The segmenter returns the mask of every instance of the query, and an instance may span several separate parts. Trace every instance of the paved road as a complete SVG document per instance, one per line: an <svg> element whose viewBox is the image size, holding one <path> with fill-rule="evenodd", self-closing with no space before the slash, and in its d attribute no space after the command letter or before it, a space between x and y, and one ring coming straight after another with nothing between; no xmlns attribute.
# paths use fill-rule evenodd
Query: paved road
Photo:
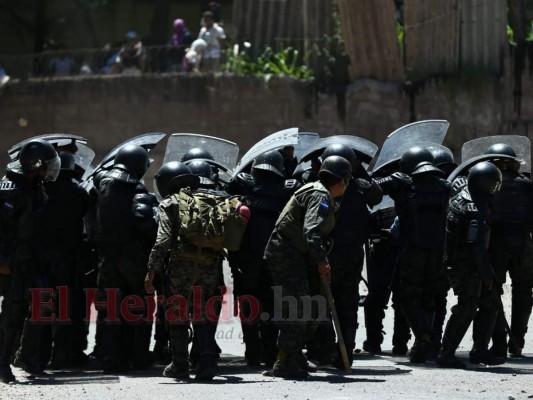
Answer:
<svg viewBox="0 0 533 400"><path fill-rule="evenodd" d="M505 365L496 367L481 367L472 365L465 371L438 369L432 361L424 365L410 365L405 357L394 357L390 356L392 325L392 310L388 310L384 328L388 333L383 347L385 355L374 356L361 352L355 356L351 374L347 375L333 369L322 370L301 382L265 377L259 371L249 370L243 362L244 347L242 343L242 332L238 322L234 319L220 323L217 335L218 342L223 352L218 375L211 383L179 382L161 376L163 366L156 366L144 372L126 376L102 375L96 370L98 366L91 364L88 371L64 371L52 373L44 377L32 379L19 369L14 369L19 382L0 387L0 399L53 399L66 398L79 400L86 399L174 399L178 398L197 399L358 399L497 399L533 399L533 333L528 332L524 358L512 359ZM468 332L459 350L459 355L467 359L467 353L471 346L471 333ZM364 340L364 325L363 322L357 336L358 348ZM510 309L509 287L505 286L504 302L505 306ZM454 304L454 297L450 294L449 303ZM360 321L364 319L360 311Z"/></svg>

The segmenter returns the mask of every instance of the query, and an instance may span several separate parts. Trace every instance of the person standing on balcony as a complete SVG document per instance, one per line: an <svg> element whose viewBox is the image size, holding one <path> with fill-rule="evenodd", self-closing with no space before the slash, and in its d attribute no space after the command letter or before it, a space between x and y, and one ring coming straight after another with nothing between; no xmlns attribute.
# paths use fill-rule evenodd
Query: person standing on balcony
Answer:
<svg viewBox="0 0 533 400"><path fill-rule="evenodd" d="M173 33L171 37L169 45L170 47L168 54L168 67L169 71L184 72L183 60L187 49L193 42L194 38L186 26L184 19L176 18L173 23Z"/></svg>
<svg viewBox="0 0 533 400"><path fill-rule="evenodd" d="M201 28L198 39L202 39L207 43L207 47L203 53L200 68L201 72L213 72L217 70L220 62L221 52L221 48L226 47L226 35L224 29L218 25L215 21L213 12L207 11L203 13L204 26Z"/></svg>

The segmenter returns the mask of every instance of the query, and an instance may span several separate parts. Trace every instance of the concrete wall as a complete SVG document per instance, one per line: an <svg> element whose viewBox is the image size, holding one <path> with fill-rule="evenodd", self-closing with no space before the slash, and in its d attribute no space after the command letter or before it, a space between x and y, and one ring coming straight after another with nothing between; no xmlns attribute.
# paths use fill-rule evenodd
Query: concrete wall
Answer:
<svg viewBox="0 0 533 400"><path fill-rule="evenodd" d="M509 73L502 78L487 77L453 78L429 81L419 88L413 99L406 95L402 85L369 80L355 81L346 92L346 119L338 118L336 96L316 94L309 85L289 78L274 78L267 82L256 78L228 76L150 75L139 77L108 76L63 78L10 82L0 94L0 160L3 164L7 159L6 150L15 143L32 135L55 132L66 132L86 136L100 159L108 150L127 138L146 132L192 132L219 136L238 143L243 151L268 134L289 127L318 132L323 136L342 133L362 136L380 145L388 133L409 122L412 114L418 119L448 119L451 124L447 144L457 151L464 140L479 136L506 133L533 134L529 128L533 120L533 78L526 74L522 81L522 105L520 119L514 110L513 81Z"/></svg>

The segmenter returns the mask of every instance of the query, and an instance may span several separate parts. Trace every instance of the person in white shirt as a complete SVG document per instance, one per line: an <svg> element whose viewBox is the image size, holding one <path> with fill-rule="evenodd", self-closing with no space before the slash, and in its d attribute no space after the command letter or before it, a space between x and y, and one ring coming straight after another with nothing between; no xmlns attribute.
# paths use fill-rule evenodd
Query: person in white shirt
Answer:
<svg viewBox="0 0 533 400"><path fill-rule="evenodd" d="M217 70L220 62L221 54L221 48L226 46L226 35L224 29L215 23L214 14L210 11L203 12L204 27L201 28L198 39L202 39L207 43L207 47L204 51L202 57L200 68L201 72L213 72Z"/></svg>

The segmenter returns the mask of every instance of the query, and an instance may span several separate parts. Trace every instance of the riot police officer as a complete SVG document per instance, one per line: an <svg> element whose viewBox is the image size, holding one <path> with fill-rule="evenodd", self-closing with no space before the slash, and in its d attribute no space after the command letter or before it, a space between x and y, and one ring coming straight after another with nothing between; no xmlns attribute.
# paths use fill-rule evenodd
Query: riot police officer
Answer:
<svg viewBox="0 0 533 400"><path fill-rule="evenodd" d="M331 235L333 246L328 256L332 270L331 287L347 352L351 360L355 344L356 331L358 326L359 285L361 281L364 258L364 244L367 240L370 232L371 222L369 209L379 203L382 198L382 191L378 184L372 181L362 166L353 149L346 145L340 144L332 144L325 149L322 154L322 160L332 156L341 156L350 162L353 174L349 184L341 200L336 216L336 223ZM338 352L332 351L331 344L335 345L335 339L332 322L325 322L320 324L316 337L316 346L324 350L314 352L320 354L319 360L322 364L334 362L337 367L343 368ZM308 346L308 358L311 350ZM332 361L331 356L337 357Z"/></svg>
<svg viewBox="0 0 533 400"><path fill-rule="evenodd" d="M113 167L101 178L97 203L95 231L94 235L98 248L99 265L98 286L107 301L105 307L118 307L126 296L133 295L144 299L146 295L144 288L144 279L149 252L153 244L157 227L151 203L153 199L141 181L150 163L147 151L138 145L129 144L120 148L116 155ZM132 323L119 316L120 321L112 321L110 309L104 309L104 317L102 337L105 338L103 365L104 372L121 372L130 368L139 369L147 367L151 362L149 351L151 324L146 319L141 323ZM142 308L138 314L146 316L146 303ZM129 342L133 351L126 352Z"/></svg>
<svg viewBox="0 0 533 400"><path fill-rule="evenodd" d="M3 300L0 327L3 334L0 349L0 377L4 384L15 380L10 367L10 362L17 334L23 329L21 345L17 353L17 365L32 374L40 374L44 367L39 356L40 341L50 327L42 323L43 319L51 317L51 310L46 307L31 310L36 321L25 320L28 313L29 301L27 297L27 289L48 288L49 266L44 262L38 228L40 224L40 212L47 199L43 185L43 181L53 181L57 178L60 168L60 159L51 144L42 140L32 140L21 148L18 160L8 164L6 176L0 184L0 193L2 205L0 212L0 274L3 290Z"/></svg>
<svg viewBox="0 0 533 400"><path fill-rule="evenodd" d="M436 361L440 367L451 368L465 368L465 364L455 356L455 352L472 321L476 318L484 323L473 331L474 348L471 354L475 356L477 362L488 364L501 364L505 359L489 354L488 347L498 312L498 306L495 297L491 294L494 278L487 251L491 228L490 204L494 193L498 191L502 180L502 173L490 162L481 162L472 167L468 175L467 186L450 199L446 225L446 240L444 261L448 271L451 285L457 297L457 304L452 307L452 313L446 325L442 341L442 346Z"/></svg>
<svg viewBox="0 0 533 400"><path fill-rule="evenodd" d="M382 352L381 345L384 339L383 322L389 300L392 294L392 307L394 311L394 320L392 342L392 355L405 355L408 351L407 345L411 337L410 328L400 305L398 285L398 266L401 243L397 229L391 229L397 225L397 216L394 206L394 202L387 195L377 209L371 213L373 229L365 248L366 252L366 264L368 288L368 293L364 301L364 311L366 334L366 339L363 343L363 350L378 354Z"/></svg>
<svg viewBox="0 0 533 400"><path fill-rule="evenodd" d="M431 347L430 354L431 358L435 358L439 351L441 346L442 334L447 312L447 297L450 287L449 283L447 279L444 279L438 283L435 293L435 312L431 335ZM444 177L447 178L457 166L454 160L453 154L448 148L442 147L432 147L430 150L435 160L435 166L444 172Z"/></svg>
<svg viewBox="0 0 533 400"><path fill-rule="evenodd" d="M55 323L53 328L53 347L50 368L58 368L80 365L86 361L86 357L83 352L85 343L85 327L83 321L85 310L83 285L81 285L82 273L79 268L80 248L83 236L83 218L87 210L88 202L88 195L79 185L75 177L79 175L75 168L75 159L73 154L62 152L58 154L61 160L61 169L57 181L45 183L48 200L43 210L43 222L41 230L44 255L51 265L51 287L56 289L62 287L61 297L56 291L55 300L64 301L63 306L67 305L70 312L69 322ZM54 303L54 308L58 316L60 304Z"/></svg>
<svg viewBox="0 0 533 400"><path fill-rule="evenodd" d="M399 266L400 299L404 313L415 336L415 342L410 354L410 362L424 363L430 349L432 323L434 314L434 293L439 282L445 278L442 263L443 246L445 230L446 212L450 191L450 186L446 180L442 179L443 172L434 166L434 158L429 150L420 146L416 146L403 153L401 160L402 173L395 173L378 181L385 194L389 194L395 202L395 206L399 219L400 238L402 242Z"/></svg>
<svg viewBox="0 0 533 400"><path fill-rule="evenodd" d="M297 190L286 205L276 223L265 250L264 256L272 276L274 290L281 289L281 293L275 293L274 300L283 313L278 323L280 331L278 338L278 356L272 370L272 375L287 378L302 378L307 376L307 361L302 352L303 347L316 331L318 317L316 308L311 315L303 315L305 299L320 293L320 277L330 278L330 268L325 241L335 224L335 199L343 195L352 176L351 164L344 158L332 155L324 160L319 173L320 181L308 184ZM291 296L297 301L283 301L283 296ZM319 308L320 304L311 304L311 309L315 306Z"/></svg>
<svg viewBox="0 0 533 400"><path fill-rule="evenodd" d="M502 285L505 281L508 271L512 282L512 306L511 331L516 341L509 341L509 353L517 356L521 355L532 306L533 269L531 267L531 217L532 193L533 186L531 180L519 171L520 163L519 159L509 160L496 158L493 162L502 174L502 182L501 189L494 196L492 206L492 219L489 252L492 266L495 270L498 289L502 294ZM493 344L491 349L497 356L507 357L507 344L504 318L503 314L498 314L492 338ZM516 152L512 147L503 143L499 143L491 146L487 149L486 154L499 154L516 157Z"/></svg>
<svg viewBox="0 0 533 400"><path fill-rule="evenodd" d="M249 296L256 298L260 303L262 311L270 315L273 313L272 278L263 258L265 248L276 221L280 213L292 194L300 185L295 179L286 180L283 173L284 161L282 155L277 150L270 150L256 157L253 161L250 174L240 173L228 184L227 191L233 194L244 195L250 199L251 214L240 251L229 253L229 260L234 280L234 289L239 299L244 299ZM277 353L276 341L277 337L277 330L272 322L268 319L260 320L259 315L252 317L251 303L247 301L239 301L240 315L246 349L245 355L248 366L259 366L261 361L271 367L275 360Z"/></svg>

